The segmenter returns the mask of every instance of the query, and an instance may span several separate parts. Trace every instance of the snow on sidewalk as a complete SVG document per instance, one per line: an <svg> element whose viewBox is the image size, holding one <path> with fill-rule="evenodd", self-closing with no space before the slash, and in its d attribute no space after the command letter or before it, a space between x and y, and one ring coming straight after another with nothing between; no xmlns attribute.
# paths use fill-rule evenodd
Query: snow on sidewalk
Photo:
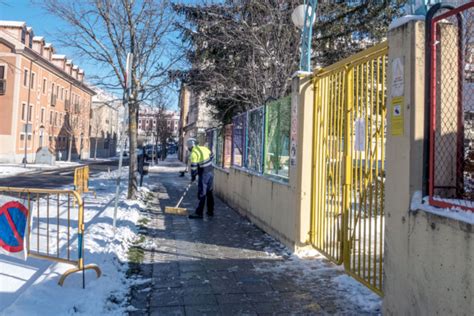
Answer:
<svg viewBox="0 0 474 316"><path fill-rule="evenodd" d="M162 208L168 205L175 205L189 181L189 177L178 177L183 165L171 159L167 163L151 169L158 172L160 184L154 194L159 200L159 205L150 205L146 211L150 221L144 233L145 239L141 245L146 252L138 273L148 282L132 290L131 303L136 312L130 315L157 314L190 315L209 314L231 315L240 314L274 314L303 315L326 314L358 315L362 314L377 315L381 313L381 298L345 273L343 268L332 263L314 249L310 249L294 253L226 205L221 199L217 198L214 219L192 220L185 217L164 214ZM196 186L192 186L182 205L191 212L196 203Z"/></svg>
<svg viewBox="0 0 474 316"><path fill-rule="evenodd" d="M17 260L0 254L0 315L65 315L72 314L95 315L119 315L125 313L128 289L137 280L125 278L128 269L127 260L128 247L136 238L136 224L140 217L140 211L144 206L141 202L125 200L124 189L118 211L117 229L115 235L112 226L113 209L114 186L116 174L112 173L103 173L92 179L90 185L98 193L97 200L90 196L86 197L85 218L86 229L85 236L85 264L95 263L102 269L102 276L97 279L93 271L86 271L86 289L82 290L82 273L77 273L69 276L61 288L57 283L61 274L70 269L71 265L30 258L26 261ZM144 187L140 192L144 195L149 191Z"/></svg>

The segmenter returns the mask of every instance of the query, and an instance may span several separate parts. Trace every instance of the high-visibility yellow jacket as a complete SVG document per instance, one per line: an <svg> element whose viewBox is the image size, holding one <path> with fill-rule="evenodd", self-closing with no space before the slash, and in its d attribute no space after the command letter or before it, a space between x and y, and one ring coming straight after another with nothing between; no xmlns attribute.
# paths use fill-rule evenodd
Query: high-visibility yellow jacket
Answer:
<svg viewBox="0 0 474 316"><path fill-rule="evenodd" d="M198 173L200 174L208 170L212 170L212 161L214 157L211 151L207 147L203 146L194 146L190 155L191 174L194 178Z"/></svg>

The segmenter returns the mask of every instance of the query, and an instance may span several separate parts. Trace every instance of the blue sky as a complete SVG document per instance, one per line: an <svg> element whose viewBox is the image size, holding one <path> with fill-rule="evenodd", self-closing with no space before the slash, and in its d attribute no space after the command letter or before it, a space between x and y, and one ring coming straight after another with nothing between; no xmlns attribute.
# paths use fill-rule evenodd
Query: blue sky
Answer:
<svg viewBox="0 0 474 316"><path fill-rule="evenodd" d="M74 58L74 51L69 49L66 47L58 47L58 44L54 42L54 34L57 34L62 22L57 18L40 9L35 3L42 0L0 0L0 20L8 20L23 21L33 28L35 35L40 36L44 36L46 40L52 43L57 49L57 53L67 55L69 59L78 60L78 58ZM83 62L82 62L78 65L83 68L87 74L97 74L98 68ZM176 109L177 107L177 92L175 87L172 92L170 90L171 108ZM184 0L181 2L192 3L197 3L201 1L197 0Z"/></svg>

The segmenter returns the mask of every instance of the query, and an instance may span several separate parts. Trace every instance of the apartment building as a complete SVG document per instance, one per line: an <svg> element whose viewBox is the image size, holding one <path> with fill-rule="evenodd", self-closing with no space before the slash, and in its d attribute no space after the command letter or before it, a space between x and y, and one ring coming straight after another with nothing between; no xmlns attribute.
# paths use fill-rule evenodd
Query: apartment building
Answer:
<svg viewBox="0 0 474 316"><path fill-rule="evenodd" d="M37 151L43 147L48 147L50 151L65 160L70 154L72 158L88 158L90 150L90 118L91 100L95 92L84 83L84 71L76 65L64 55L57 54L53 45L40 36L35 36L33 29L27 26L25 22L9 21L0 21L0 162L33 162Z"/></svg>
<svg viewBox="0 0 474 316"><path fill-rule="evenodd" d="M163 130L170 135L170 141L178 141L178 131L179 115L176 111L165 110L161 111L158 109L148 105L144 105L140 107L138 122L138 131L139 137L143 140L145 144L154 144L158 133ZM159 125L161 124L166 126Z"/></svg>
<svg viewBox="0 0 474 316"><path fill-rule="evenodd" d="M184 84L182 84L179 97L180 119L178 126L179 150L178 156L184 162L187 153L186 142L189 138L196 138L200 144L205 144L206 140L206 130L216 125L216 123L209 108L205 102L203 96L199 93L195 91L190 87Z"/></svg>
<svg viewBox="0 0 474 316"><path fill-rule="evenodd" d="M116 156L119 134L119 125L123 120L119 121L119 112L123 109L122 100L110 93L96 87L92 87L96 94L92 99L91 115L90 136L91 141L90 156L92 158L104 158Z"/></svg>

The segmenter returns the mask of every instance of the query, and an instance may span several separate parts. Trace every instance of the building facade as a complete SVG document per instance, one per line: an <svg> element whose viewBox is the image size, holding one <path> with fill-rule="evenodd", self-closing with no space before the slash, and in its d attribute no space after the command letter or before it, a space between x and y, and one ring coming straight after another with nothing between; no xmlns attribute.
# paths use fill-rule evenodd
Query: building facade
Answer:
<svg viewBox="0 0 474 316"><path fill-rule="evenodd" d="M201 145L206 144L206 130L216 125L215 121L209 108L204 101L204 97L199 93L195 92L192 88L184 84L182 84L179 97L180 121L178 125L179 127L179 150L178 154L180 159L184 161L186 157L187 153L186 143L189 138L196 138Z"/></svg>
<svg viewBox="0 0 474 316"><path fill-rule="evenodd" d="M35 36L32 28L28 27L25 22L5 21L0 21L0 162L34 162L36 152L42 147L46 147L60 159L65 160L70 156L74 158L89 158L90 146L89 138L90 112L92 97L95 93L84 82L84 71L63 55L56 54L53 45L46 42L43 37Z"/></svg>
<svg viewBox="0 0 474 316"><path fill-rule="evenodd" d="M139 137L143 142L145 144L156 144L156 139L160 133L165 133L171 141L177 142L178 138L178 133L179 115L176 111L162 110L149 106L141 106L139 113L138 126L138 133Z"/></svg>
<svg viewBox="0 0 474 316"><path fill-rule="evenodd" d="M114 157L117 153L117 148L119 128L119 112L121 105L121 100L109 93L98 88L92 88L97 94L92 99L90 134L90 158L101 158Z"/></svg>

